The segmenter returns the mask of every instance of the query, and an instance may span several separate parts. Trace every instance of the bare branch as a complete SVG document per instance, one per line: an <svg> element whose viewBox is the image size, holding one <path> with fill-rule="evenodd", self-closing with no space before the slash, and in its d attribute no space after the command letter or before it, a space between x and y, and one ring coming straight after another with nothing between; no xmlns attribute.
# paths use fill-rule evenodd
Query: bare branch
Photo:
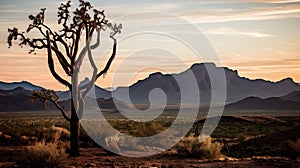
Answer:
<svg viewBox="0 0 300 168"><path fill-rule="evenodd" d="M65 28L67 26L67 22L70 16L69 14L70 12L69 13L69 9L71 6L71 1L69 1L65 4L61 3L61 6L57 9L59 10L58 13L58 24L61 24L62 23Z"/></svg>
<svg viewBox="0 0 300 168"><path fill-rule="evenodd" d="M67 56L70 58L68 59L72 59L72 56L70 54L69 47L67 43L63 40L61 36L56 35L55 38L56 36L55 41L61 42L60 43L64 46Z"/></svg>
<svg viewBox="0 0 300 168"><path fill-rule="evenodd" d="M90 47L92 49L97 49L95 48L99 47L100 43L100 33L101 29L97 29L97 40L95 44Z"/></svg>
<svg viewBox="0 0 300 168"><path fill-rule="evenodd" d="M52 56L52 52L51 47L48 30L47 32L47 43L48 59L48 65L51 72L55 79L57 80L64 85L69 87L70 88L71 88L71 84L67 81L58 75L56 71L55 72L54 64Z"/></svg>
<svg viewBox="0 0 300 168"><path fill-rule="evenodd" d="M89 60L91 65L93 69L93 73L92 78L89 82L85 90L82 95L82 97L84 100L93 86L95 82L97 75L98 68L97 67L93 59L91 49L89 42L90 44L89 40L87 43L88 55Z"/></svg>
<svg viewBox="0 0 300 168"><path fill-rule="evenodd" d="M46 39L30 39L25 37L23 33L19 33L17 28L12 28L14 29L8 29L9 35L7 41L9 45L10 48L12 45L13 40L17 40L19 36L19 40L20 40L19 46L24 47L22 46L29 45L32 49L28 52L31 53L36 49L42 49L47 48L46 42L45 44Z"/></svg>
<svg viewBox="0 0 300 168"><path fill-rule="evenodd" d="M34 99L38 99L44 103L47 101L49 101L55 105L61 112L63 116L66 120L70 122L71 120L71 119L67 114L67 113L64 108L64 107L60 106L58 102L59 98L56 94L55 91L51 90L42 89L42 91L34 91L32 95L33 100Z"/></svg>
<svg viewBox="0 0 300 168"><path fill-rule="evenodd" d="M76 38L73 45L74 46L74 50L72 54L73 56L73 60L77 59L76 58L79 46L79 43L81 34L81 30L83 26L83 23L82 23L78 25L78 29L76 33Z"/></svg>
<svg viewBox="0 0 300 168"><path fill-rule="evenodd" d="M51 47L51 48L55 53L62 67L67 75L72 76L72 67L67 61L61 52L56 48L52 46Z"/></svg>
<svg viewBox="0 0 300 168"><path fill-rule="evenodd" d="M117 40L115 38L111 37L112 38L114 42L112 55L110 57L107 63L106 64L105 68L99 73L97 75L96 80L101 76L106 73L107 73L107 72L109 69L111 65L113 60L114 60L116 54L117 44Z"/></svg>
<svg viewBox="0 0 300 168"><path fill-rule="evenodd" d="M54 34L52 30L46 25L42 23L41 26L42 26L47 29L52 36L54 36Z"/></svg>

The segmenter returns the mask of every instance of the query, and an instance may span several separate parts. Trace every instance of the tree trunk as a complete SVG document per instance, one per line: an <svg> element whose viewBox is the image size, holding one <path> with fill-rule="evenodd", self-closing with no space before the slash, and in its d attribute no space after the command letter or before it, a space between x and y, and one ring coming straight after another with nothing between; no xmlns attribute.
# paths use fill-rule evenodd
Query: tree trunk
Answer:
<svg viewBox="0 0 300 168"><path fill-rule="evenodd" d="M80 125L78 117L76 113L76 111L74 107L73 100L72 98L71 100L71 113L70 130L71 134L70 139L70 156L72 157L76 157L80 155L79 150L79 137Z"/></svg>

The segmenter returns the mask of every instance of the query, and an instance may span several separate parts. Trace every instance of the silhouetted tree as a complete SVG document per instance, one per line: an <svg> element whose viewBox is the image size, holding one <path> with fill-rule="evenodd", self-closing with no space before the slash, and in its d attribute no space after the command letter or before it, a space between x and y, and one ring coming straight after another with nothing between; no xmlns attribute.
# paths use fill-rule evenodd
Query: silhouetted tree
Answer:
<svg viewBox="0 0 300 168"><path fill-rule="evenodd" d="M48 54L48 65L51 73L56 80L70 89L71 93L75 95L75 99L71 98L71 116L69 116L65 109L58 104L58 98L55 92L50 90L44 90L34 93L34 97L38 98L44 102L47 100L55 104L56 107L61 111L63 116L70 124L70 130L71 134L70 141L70 156L79 156L79 120L84 108L84 100L93 86L97 79L108 71L116 54L117 42L115 35L121 32L122 25L112 24L106 18L104 12L93 8L90 3L83 0L79 0L79 6L74 12L70 12L71 4L71 0L66 3L62 3L58 9L58 24L62 27L60 30L56 31L48 26L45 22L45 14L46 8L44 8L36 15L29 15L29 19L33 22L28 27L26 32L19 32L18 28L9 29L8 43L10 48L13 44L13 40L20 40L19 46L30 46L30 52L35 54L35 50L40 50L45 49ZM91 51L92 49L96 49L100 44L100 32L109 29L111 32L110 37L113 41L113 49L112 54L106 63L105 67L99 71L93 59ZM93 74L91 79L84 86L78 87L78 76L82 62L86 54L88 55L88 59L93 69ZM68 79L65 78L56 71L54 64L54 57L58 60ZM41 36L37 38L30 38L26 36L35 29ZM96 43L92 45L92 37L95 32L97 36L97 40ZM84 47L79 54L79 50L81 43Z"/></svg>

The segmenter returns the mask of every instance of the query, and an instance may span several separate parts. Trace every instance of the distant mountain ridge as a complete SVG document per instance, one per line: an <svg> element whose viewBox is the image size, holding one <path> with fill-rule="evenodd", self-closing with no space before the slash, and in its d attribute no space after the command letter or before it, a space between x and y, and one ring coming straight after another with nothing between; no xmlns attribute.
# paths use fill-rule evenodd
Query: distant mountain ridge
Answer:
<svg viewBox="0 0 300 168"><path fill-rule="evenodd" d="M261 99L260 101L266 101L264 99L271 97L278 97L283 100L300 102L299 98L297 97L300 93L300 85L294 82L290 77L277 82L273 82L264 80L263 79L251 80L247 78L239 76L237 71L232 70L226 67L218 67L212 63L201 63L193 65L185 71L178 74L163 74L159 72L150 74L148 78L143 79L128 87L120 87L113 91L109 91L96 86L89 96L92 98L96 98L99 103L103 99L110 99L114 96L119 96L114 98L123 103L129 103L128 99L122 99L122 96L129 94L130 102L131 101L135 104L145 104L149 103L149 93L154 89L158 88L163 90L165 96L170 104L175 103L180 103L181 97L181 92L186 90L180 90L176 79L181 81L187 85L188 87L190 82L196 82L197 86L198 86L201 98L201 104L209 103L211 98L211 84L208 72L217 72L224 71L226 78L227 92L226 99L226 103L237 102L252 96ZM3 111L5 105L16 106L14 107L8 107L12 109L10 110L31 109L21 103L14 104L17 99L21 99L21 95L25 96L24 103L30 103L29 98L33 90L40 90L43 88L25 81L24 81L22 82L14 82L12 83L0 82L0 111ZM71 96L69 91L57 91L57 94L62 102L66 103ZM196 81L191 81L191 75L193 75ZM164 96L158 95L159 99ZM160 100L155 98L155 102ZM111 105L107 105L107 107L111 107Z"/></svg>
<svg viewBox="0 0 300 168"><path fill-rule="evenodd" d="M29 111L44 110L43 107L43 103L39 101L32 101L31 97L33 92L34 91L27 90L22 87L18 87L16 88L8 91L6 90L1 90L0 88L0 110L1 112L14 111Z"/></svg>
<svg viewBox="0 0 300 168"><path fill-rule="evenodd" d="M288 100L298 102L300 103L300 91L296 91L292 92L284 96L280 97L280 98L284 100Z"/></svg>
<svg viewBox="0 0 300 168"><path fill-rule="evenodd" d="M17 89L15 88L21 87L27 90L33 91L34 90L42 90L43 87L38 86L26 81L18 82L10 82L12 83L2 82L0 80L0 89L3 90L10 90Z"/></svg>
<svg viewBox="0 0 300 168"><path fill-rule="evenodd" d="M291 78L287 78L277 82L273 82L264 80L263 79L251 80L247 78L239 76L237 71L234 71L226 67L218 67L213 63L203 63L199 64L195 64L185 71L181 73L177 74L166 74L166 75L159 73L150 74L148 78L141 80L127 88L127 87L118 88L114 91L112 93L119 96L122 101L122 97L126 97L126 92L129 92L132 103L149 103L148 96L151 90L158 88L162 89L168 99L168 103L179 103L181 96L180 89L175 79L178 79L188 85L189 82L195 82L190 80L191 78L188 72L192 71L197 81L196 81L198 86L201 98L201 103L209 103L211 99L211 86L210 77L208 71L214 73L220 74L223 70L226 77L227 93L226 98L226 102L235 102L250 96L259 97L261 98L276 97L282 96L294 91L300 90L300 85L294 82Z"/></svg>
<svg viewBox="0 0 300 168"><path fill-rule="evenodd" d="M32 95L33 91L27 90L21 87L18 87L12 90L1 90L0 88L0 112L8 112L29 111L57 111L57 108L50 102L46 103L44 107L44 104L39 100L34 100L32 99ZM96 100L97 104L91 104L87 106L91 107L94 106L98 106L101 110L105 110L116 111L116 103L120 108L125 109L127 109L132 108L125 103L111 98L109 99L98 98L94 100ZM67 110L70 110L70 99L66 100L64 100L57 102L62 106ZM87 99L93 99L95 98L87 97ZM91 102L93 101L88 101Z"/></svg>
<svg viewBox="0 0 300 168"><path fill-rule="evenodd" d="M36 85L26 81L18 82L10 82L12 83L6 82L1 82L0 80L0 90L7 91L13 90L20 87L20 88L24 88L25 90L32 91L36 90L39 91L43 89L43 87L39 86ZM107 99L111 97L110 91L100 88L102 87L95 86L95 90L92 90L90 96L90 97L97 98L103 98ZM61 101L67 100L71 98L71 94L70 91L56 91L57 95L59 96Z"/></svg>
<svg viewBox="0 0 300 168"><path fill-rule="evenodd" d="M300 103L298 102L288 100L284 100L280 98L276 97L273 97L264 99L256 97L248 97L244 99L234 103L229 104L225 106L225 109L230 110L268 110L279 111L277 110L286 111L291 111L289 110L296 111L300 111Z"/></svg>

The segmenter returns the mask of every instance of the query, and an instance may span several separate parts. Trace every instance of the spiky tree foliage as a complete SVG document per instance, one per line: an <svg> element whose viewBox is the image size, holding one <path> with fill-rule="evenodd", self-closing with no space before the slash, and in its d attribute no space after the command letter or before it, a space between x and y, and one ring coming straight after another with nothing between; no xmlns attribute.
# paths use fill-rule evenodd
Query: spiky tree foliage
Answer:
<svg viewBox="0 0 300 168"><path fill-rule="evenodd" d="M13 40L19 40L19 46L30 46L30 51L28 52L36 54L36 50L46 50L48 54L48 66L51 73L56 80L69 88L73 95L76 95L74 100L72 96L71 107L71 114L69 117L64 108L57 103L58 100L55 92L44 90L40 92L35 92L35 96L44 101L48 100L56 105L56 106L62 113L65 119L70 122L71 142L70 156L79 156L79 119L82 114L84 104L84 100L90 90L93 86L96 80L108 71L116 55L117 45L117 40L115 39L115 35L121 32L122 25L113 24L107 20L104 11L100 11L94 8L90 3L83 0L79 0L79 6L71 13L71 0L66 3L62 3L58 9L58 23L61 27L60 30L55 30L46 24L45 17L46 8L41 9L39 13L35 15L29 15L29 19L33 22L28 27L26 32L21 32L16 28L8 29L9 34L8 39L8 44L10 48L13 44ZM100 33L108 29L111 31L110 36L113 42L113 51L105 66L100 69L97 67L93 59L91 50L96 49L100 44ZM78 73L79 75L81 65L86 55L88 55L88 59L93 69L93 75L89 82L80 88L78 86ZM57 59L61 67L68 78L65 78L55 70L54 59ZM40 36L38 37L30 37L31 31L39 32ZM97 34L97 39L95 43L91 45L93 34ZM82 50L80 50L80 46L84 46ZM80 116L76 115L76 111Z"/></svg>

